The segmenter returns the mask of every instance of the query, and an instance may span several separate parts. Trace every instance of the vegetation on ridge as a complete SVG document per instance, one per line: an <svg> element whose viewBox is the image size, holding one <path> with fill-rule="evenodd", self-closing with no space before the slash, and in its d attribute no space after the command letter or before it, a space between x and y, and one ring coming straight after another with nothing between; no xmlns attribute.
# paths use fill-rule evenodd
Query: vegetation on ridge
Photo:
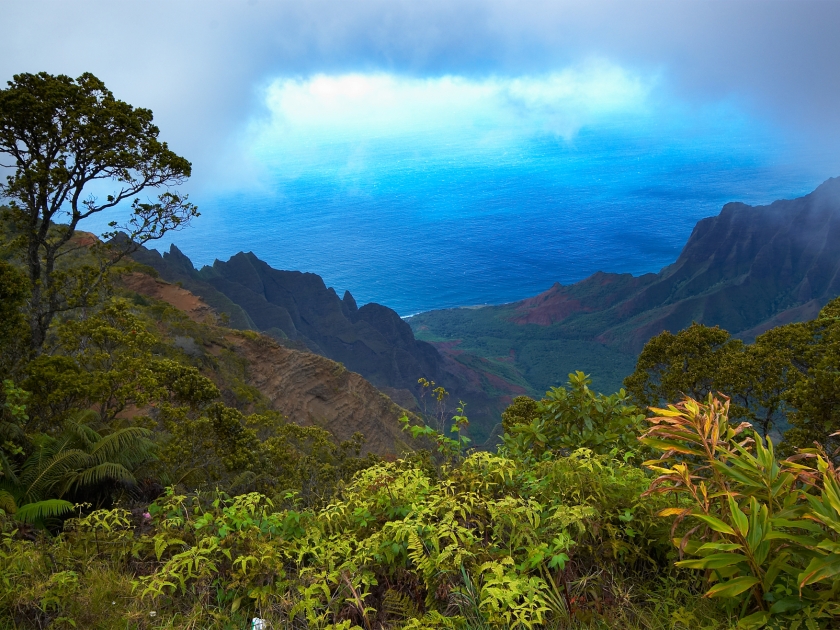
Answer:
<svg viewBox="0 0 840 630"><path fill-rule="evenodd" d="M82 304L67 302L54 312L35 347L30 339L43 302L32 297L41 277L29 276L19 208L11 207L0 227L0 517L0 628L245 628L257 616L268 628L346 628L832 628L840 621L840 509L838 357L840 297L826 305L814 321L772 329L747 346L724 331L697 326L661 335L647 344L624 391L599 395L586 374L572 371L566 387L552 387L541 400L518 396L502 415L503 436L495 453L471 450L464 431L469 421L463 403L449 424L439 406L418 425L405 420L405 429L433 447L386 459L361 455L362 435L341 443L326 431L281 417L245 379L247 366L231 348L237 334L270 347L258 334L193 321L171 306L120 287L119 276L140 267L66 235L63 226L53 226L56 268L64 287L81 286L94 268L102 271L97 290ZM439 404L447 392L424 379L422 387ZM8 104L0 98L0 121Z"/></svg>

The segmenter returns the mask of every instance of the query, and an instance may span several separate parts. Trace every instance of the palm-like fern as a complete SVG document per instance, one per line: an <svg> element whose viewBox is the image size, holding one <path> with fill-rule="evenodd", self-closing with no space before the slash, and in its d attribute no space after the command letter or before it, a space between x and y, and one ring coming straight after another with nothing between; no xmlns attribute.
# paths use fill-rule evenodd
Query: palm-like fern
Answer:
<svg viewBox="0 0 840 630"><path fill-rule="evenodd" d="M72 504L63 498L107 482L135 483L133 472L142 464L153 458L154 444L150 439L151 431L138 427L125 428L103 436L89 425L99 419L93 411L84 411L76 414L66 421L64 429L58 436L40 435L33 440L35 450L25 461L15 475L7 475L0 479L0 502L7 513L14 513L17 519L28 522L43 523L45 519L63 514L72 509Z"/></svg>

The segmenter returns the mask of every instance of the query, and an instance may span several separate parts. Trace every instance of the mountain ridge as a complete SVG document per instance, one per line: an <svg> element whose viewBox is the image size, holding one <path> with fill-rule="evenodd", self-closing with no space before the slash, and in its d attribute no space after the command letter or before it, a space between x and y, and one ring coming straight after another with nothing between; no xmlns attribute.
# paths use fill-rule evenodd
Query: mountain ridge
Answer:
<svg viewBox="0 0 840 630"><path fill-rule="evenodd" d="M210 266L195 269L190 260L174 244L166 253L140 247L132 256L135 261L153 268L166 281L181 284L219 312L227 314L231 327L259 331L274 338L278 343L297 350L305 350L341 363L349 370L359 374L402 406L418 412L423 405L424 390L417 382L422 377L448 389L450 408L460 400L469 401L471 412L483 418L497 418L505 405L486 393L484 381L495 378L442 354L431 344L416 339L410 326L393 310L373 302L359 307L348 290L341 299L317 274L274 269L251 253L240 252L225 262L217 260ZM480 421L472 431L475 438L485 440L490 435ZM511 393L525 392L522 388L511 386Z"/></svg>
<svg viewBox="0 0 840 630"><path fill-rule="evenodd" d="M455 361L478 357L490 360L509 354L526 358L504 366L529 383L532 396L565 380L565 373L578 369L592 373L599 388L612 391L621 386L620 370L631 371L636 355L650 338L666 330L675 332L695 322L724 328L734 335L748 341L774 325L810 319L831 299L840 294L840 178L831 178L807 196L756 207L736 202L725 204L718 215L699 220L676 261L658 272L637 276L599 272L568 286L557 283L541 294L516 302L474 310L453 309L423 313L408 319L418 338L432 342L442 354L451 354L451 347L460 349ZM610 372L608 379L597 375L604 371ZM533 368L542 365L540 375Z"/></svg>
<svg viewBox="0 0 840 630"><path fill-rule="evenodd" d="M677 260L657 273L637 276L599 272L580 282L567 287L557 284L542 294L514 304L518 313L510 320L517 323L557 324L583 313L604 313L605 329L595 338L606 343L627 343L637 352L647 339L663 330L681 329L695 321L719 325L736 334L758 327L786 310L799 308L813 300L823 304L840 293L840 178L832 178L807 196L792 200L780 200L766 206L750 206L740 203L727 203L718 216L700 219ZM614 330L625 332L637 322L639 331L624 340ZM588 285L611 286L608 296Z"/></svg>
<svg viewBox="0 0 840 630"><path fill-rule="evenodd" d="M468 402L474 436L481 440L489 437L501 411L516 394L539 396L550 387L563 383L568 372L580 370L593 374L595 388L614 392L633 368L639 351L649 339L665 330L675 332L695 322L720 326L747 340L774 325L809 319L830 299L840 294L840 178L832 178L806 196L755 207L736 202L725 204L718 215L699 220L676 261L657 272L637 276L600 271L579 282L565 286L557 283L541 294L511 304L424 312L404 320L390 308L372 302L359 307L349 290L341 297L316 274L274 269L249 251L198 269L174 244L167 253L141 249L132 257L156 269L167 282L179 282L229 319L231 327L258 330L275 338L282 345L319 354L346 365L404 406L417 410L423 403L420 376L449 389L451 408L458 399Z"/></svg>

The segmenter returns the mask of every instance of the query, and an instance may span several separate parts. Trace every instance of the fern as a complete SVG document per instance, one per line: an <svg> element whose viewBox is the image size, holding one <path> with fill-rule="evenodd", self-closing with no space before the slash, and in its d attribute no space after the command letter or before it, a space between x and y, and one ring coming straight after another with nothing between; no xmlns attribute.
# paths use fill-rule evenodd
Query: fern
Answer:
<svg viewBox="0 0 840 630"><path fill-rule="evenodd" d="M66 478L68 474L82 468L88 459L87 454L82 451L74 449L60 451L54 454L50 453L48 448L42 448L24 463L21 479L21 485L25 488L21 498L28 501L36 501L56 491L56 487L61 485Z"/></svg>
<svg viewBox="0 0 840 630"><path fill-rule="evenodd" d="M57 436L39 435L31 440L36 449L24 462L17 477L5 475L3 481L5 490L19 507L18 515L27 504L39 504L51 499L62 499L67 495L108 482L131 484L137 483L133 471L140 465L153 458L154 443L150 440L151 432L143 428L131 427L103 436L89 425L99 417L94 412L86 411L75 414L65 423L63 432ZM43 518L33 517L31 522L42 522Z"/></svg>
<svg viewBox="0 0 840 630"><path fill-rule="evenodd" d="M17 510L14 517L19 521L27 523L37 523L66 514L73 509L73 504L65 500L57 499L49 499L24 505Z"/></svg>
<svg viewBox="0 0 840 630"><path fill-rule="evenodd" d="M64 489L63 494L73 489L78 489L87 486L93 486L108 481L115 481L130 484L136 483L134 475L128 470L123 465L111 462L105 462L86 469L79 473L67 478Z"/></svg>
<svg viewBox="0 0 840 630"><path fill-rule="evenodd" d="M399 621L404 621L421 616L416 605L407 594L398 592L390 588L385 594L381 605L382 611L390 618Z"/></svg>
<svg viewBox="0 0 840 630"><path fill-rule="evenodd" d="M150 439L152 432L147 429L136 427L127 427L107 436L101 437L90 450L90 454L99 461L116 461L139 462L149 459L154 445Z"/></svg>

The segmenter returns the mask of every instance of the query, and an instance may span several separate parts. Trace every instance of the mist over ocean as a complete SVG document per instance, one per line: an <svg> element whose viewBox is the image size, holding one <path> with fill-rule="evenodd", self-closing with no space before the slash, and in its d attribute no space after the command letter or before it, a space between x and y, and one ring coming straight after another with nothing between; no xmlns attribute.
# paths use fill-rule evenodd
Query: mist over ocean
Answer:
<svg viewBox="0 0 840 630"><path fill-rule="evenodd" d="M199 266L249 250L275 268L317 273L340 294L349 289L359 304L376 301L405 316L430 309L509 302L534 295L559 282L567 285L598 271L639 274L657 271L674 261L698 219L717 214L729 200L759 205L808 193L828 177L840 175L837 155L812 155L778 131L745 115L731 102L688 108L656 91L656 84L610 65L529 81L406 80L385 76L320 77L306 81L278 81L266 90L267 115L253 122L241 139L253 177L238 186L206 187L191 195L203 215L188 229L171 235L155 246L164 249L174 242Z"/></svg>

